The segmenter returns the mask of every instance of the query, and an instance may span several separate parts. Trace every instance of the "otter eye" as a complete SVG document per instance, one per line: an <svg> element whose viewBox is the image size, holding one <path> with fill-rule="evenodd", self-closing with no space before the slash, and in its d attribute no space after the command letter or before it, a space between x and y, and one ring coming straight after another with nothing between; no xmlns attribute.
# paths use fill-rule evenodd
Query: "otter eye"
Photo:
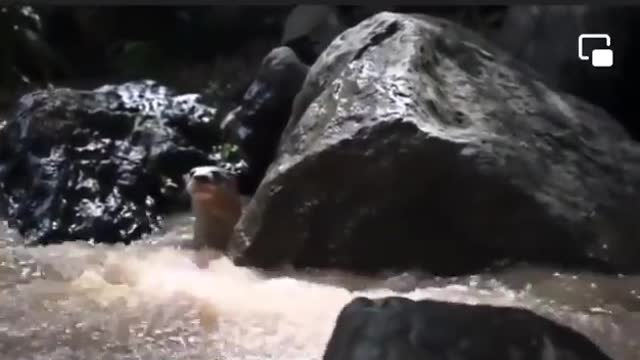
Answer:
<svg viewBox="0 0 640 360"><path fill-rule="evenodd" d="M189 172L189 177L193 177L195 174L195 169L191 169Z"/></svg>

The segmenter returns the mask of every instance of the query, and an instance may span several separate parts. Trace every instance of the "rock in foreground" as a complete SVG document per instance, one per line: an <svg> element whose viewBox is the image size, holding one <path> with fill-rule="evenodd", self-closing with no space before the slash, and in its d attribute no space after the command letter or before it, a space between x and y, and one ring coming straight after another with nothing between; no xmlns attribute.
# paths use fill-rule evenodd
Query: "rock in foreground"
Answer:
<svg viewBox="0 0 640 360"><path fill-rule="evenodd" d="M586 337L569 328L542 317L528 310L515 308L484 305L469 305L428 300L416 301L399 297L390 297L375 300L359 297L347 304L340 313L322 360L414 360L437 359L480 360L496 359L505 360L517 359L522 360L612 360Z"/></svg>
<svg viewBox="0 0 640 360"><path fill-rule="evenodd" d="M473 271L501 260L526 261L567 266L583 266L610 271L638 271L640 223L635 220L640 209L640 151L622 128L604 111L568 95L555 91L504 53L461 27L422 15L403 15L385 12L368 19L337 37L311 68L301 91L297 96L275 160L241 221L229 249L237 263L268 266L291 262L297 265L348 267L373 271L385 267L418 267L445 274Z"/></svg>
<svg viewBox="0 0 640 360"><path fill-rule="evenodd" d="M214 110L199 104L195 95L175 95L168 89L153 82L138 82L103 87L90 91L61 88L34 92L21 98L14 116L0 131L0 188L5 209L12 223L31 240L40 243L79 239L103 242L127 242L153 230L159 225L159 215L180 206L184 183L182 177L193 166L216 163L212 149L220 140L212 122Z"/></svg>

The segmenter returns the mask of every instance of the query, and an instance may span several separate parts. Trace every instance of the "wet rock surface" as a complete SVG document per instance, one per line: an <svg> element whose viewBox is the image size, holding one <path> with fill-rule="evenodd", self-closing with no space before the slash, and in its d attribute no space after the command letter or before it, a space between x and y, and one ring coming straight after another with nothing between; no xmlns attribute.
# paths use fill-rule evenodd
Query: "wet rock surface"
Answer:
<svg viewBox="0 0 640 360"><path fill-rule="evenodd" d="M634 240L640 233L637 220L640 180L640 151L624 130L605 111L552 88L505 53L457 25L425 16L380 13L341 34L313 65L294 103L277 155L245 213L229 249L237 263L267 266L290 262L302 266L330 266L374 270L387 267L418 267L443 274L473 271L502 260L584 267L605 271L637 271L640 243Z"/></svg>
<svg viewBox="0 0 640 360"><path fill-rule="evenodd" d="M34 92L22 97L13 115L0 130L0 181L3 209L15 227L35 243L45 243L76 239L110 242L131 241L157 228L162 214L172 210L188 208L188 201L184 197L184 181L182 177L193 166L218 163L220 159L213 146L220 144L220 135L213 121L215 110L199 103L197 95L188 94L180 95L152 81L141 81L101 87L91 91L57 88Z"/></svg>
<svg viewBox="0 0 640 360"><path fill-rule="evenodd" d="M347 304L340 312L323 357L324 360L366 360L461 359L467 360L508 359L535 360L544 359L569 360L613 360L586 337L568 327L554 322L525 309L484 305L471 305L429 300L416 301L400 297L388 297L374 300L359 296Z"/></svg>
<svg viewBox="0 0 640 360"><path fill-rule="evenodd" d="M261 66L254 80L246 91L239 105L228 113L221 124L229 141L239 146L248 164L247 171L239 177L239 185L243 193L254 193L273 159L281 134L289 118L294 98L300 89L308 71L308 67L302 63L294 52L288 47L283 46L273 49L263 60Z"/></svg>

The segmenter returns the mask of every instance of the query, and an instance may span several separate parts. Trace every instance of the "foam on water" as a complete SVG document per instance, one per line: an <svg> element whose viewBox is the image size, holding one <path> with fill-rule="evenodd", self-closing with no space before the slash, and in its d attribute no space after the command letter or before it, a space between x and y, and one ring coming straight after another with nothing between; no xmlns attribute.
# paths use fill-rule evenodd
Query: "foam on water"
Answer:
<svg viewBox="0 0 640 360"><path fill-rule="evenodd" d="M379 296L402 295L415 299L429 298L461 302L524 306L569 325L587 334L618 360L637 360L640 349L636 339L640 339L640 302L634 292L640 284L639 278L609 278L593 275L578 277L523 267L504 274L485 274L454 279L436 279L419 273L370 278L337 272L283 272L272 274L235 266L226 258L180 248L180 244L189 238L190 218L182 217L167 232L130 246L91 245L80 241L42 247L26 248L12 240L0 245L0 353L11 359L217 359L320 359L339 309L357 295Z"/></svg>

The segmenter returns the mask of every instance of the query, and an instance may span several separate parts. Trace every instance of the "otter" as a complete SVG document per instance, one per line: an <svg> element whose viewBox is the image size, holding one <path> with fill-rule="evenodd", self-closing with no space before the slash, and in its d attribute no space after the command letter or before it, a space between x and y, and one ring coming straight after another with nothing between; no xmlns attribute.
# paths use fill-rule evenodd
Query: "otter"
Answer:
<svg viewBox="0 0 640 360"><path fill-rule="evenodd" d="M186 189L191 198L192 211L195 217L193 236L193 244L195 248L208 248L223 251L231 238L234 228L242 213L244 202L238 191L235 175L229 171L216 166L198 166L189 171Z"/></svg>

